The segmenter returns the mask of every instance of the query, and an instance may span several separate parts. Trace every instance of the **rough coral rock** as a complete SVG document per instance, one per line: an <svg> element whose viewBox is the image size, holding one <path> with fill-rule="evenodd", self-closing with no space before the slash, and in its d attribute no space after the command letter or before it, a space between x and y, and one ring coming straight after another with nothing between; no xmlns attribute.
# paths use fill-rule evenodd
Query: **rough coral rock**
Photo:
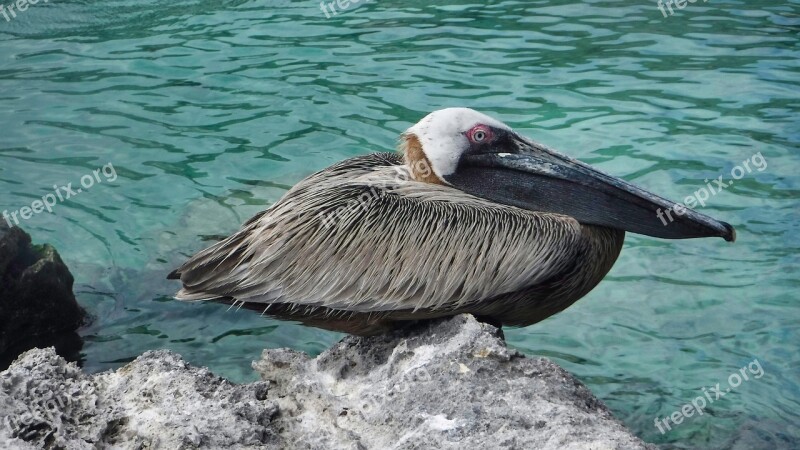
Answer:
<svg viewBox="0 0 800 450"><path fill-rule="evenodd" d="M640 449L649 448L614 419L608 409L580 382L560 367L545 358L528 358L507 348L494 327L480 323L467 314L415 330L368 338L348 337L315 359L298 352L266 350L254 367L273 386L269 395L276 400L281 411L280 423L289 431L284 435L300 448L405 449L431 448L446 449L479 448L535 449Z"/></svg>
<svg viewBox="0 0 800 450"><path fill-rule="evenodd" d="M54 248L49 245L33 246L29 235L17 227L10 228L0 219L0 368L4 368L16 356L23 351L38 346L58 345L63 354L76 353L80 347L80 340L74 332L83 322L85 313L76 301L72 291L73 277Z"/></svg>
<svg viewBox="0 0 800 450"><path fill-rule="evenodd" d="M236 385L212 374L207 369L191 367L177 355L168 351L149 351L123 368L91 376L85 374L73 363L67 363L51 349L36 349L25 353L0 375L0 448L58 448L81 449L107 448L166 449L193 448L278 448L278 437L273 435L270 421L277 411L275 404L265 399L266 383Z"/></svg>
<svg viewBox="0 0 800 450"><path fill-rule="evenodd" d="M236 386L202 368L193 368L169 351L149 352L115 372L87 375L55 355L52 350L33 350L20 357L0 378L0 448L140 448L279 448L334 449L502 448L513 449L654 449L631 434L583 384L546 358L527 358L506 347L495 328L464 315L388 335L365 338L349 336L316 358L287 349L267 350L253 366L265 381Z"/></svg>

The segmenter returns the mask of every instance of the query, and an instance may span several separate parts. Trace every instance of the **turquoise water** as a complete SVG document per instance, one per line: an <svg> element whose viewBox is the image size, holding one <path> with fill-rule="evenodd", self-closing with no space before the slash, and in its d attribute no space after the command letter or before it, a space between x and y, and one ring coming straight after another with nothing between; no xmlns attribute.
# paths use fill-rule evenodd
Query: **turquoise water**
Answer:
<svg viewBox="0 0 800 450"><path fill-rule="evenodd" d="M36 241L54 243L76 276L76 296L95 318L84 330L83 365L92 372L118 367L147 349L168 348L237 382L254 379L249 363L266 347L293 347L316 355L341 335L272 320L220 305L179 303L170 299L177 286L163 278L174 266L272 203L302 177L347 157L393 148L398 133L433 109L456 105L469 106L498 117L530 137L675 200L683 200L719 176L732 181L731 171L748 159L752 170L707 200L700 210L737 227L737 243L709 240L669 241L629 234L620 260L602 284L570 309L539 324L506 332L510 344L529 355L546 355L580 377L638 436L669 448L797 448L800 444L800 312L798 286L800 93L800 2L696 2L665 18L653 1L517 2L363 2L327 19L316 1L53 1L34 5L7 23L0 15L0 209L16 211L59 187L93 177L92 187L21 223ZM662 435L654 423L729 377L756 359L763 371ZM763 155L763 171L751 158Z"/></svg>

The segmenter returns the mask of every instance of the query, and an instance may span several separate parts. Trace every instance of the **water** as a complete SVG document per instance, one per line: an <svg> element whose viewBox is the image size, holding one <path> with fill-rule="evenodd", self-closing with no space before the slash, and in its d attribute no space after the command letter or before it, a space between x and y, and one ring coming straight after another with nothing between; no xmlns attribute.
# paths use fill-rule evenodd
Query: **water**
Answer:
<svg viewBox="0 0 800 450"><path fill-rule="evenodd" d="M731 245L720 240L668 241L629 234L620 260L602 284L570 309L537 325L507 332L509 343L527 354L548 356L578 376L641 438L673 448L796 448L800 443L798 260L798 144L800 137L799 2L693 2L665 19L654 1L518 2L363 2L327 19L316 1L56 1L34 5L9 22L0 17L0 209L16 210L70 182L77 188L83 176L110 163L117 178L95 177L92 188L22 223L36 241L54 243L76 276L76 294L95 319L84 331L83 365L92 372L118 367L148 349L169 348L238 382L254 379L249 363L264 349L286 346L318 354L341 335L267 319L220 305L182 304L170 299L177 286L163 277L180 262L276 200L301 177L347 157L394 148L398 133L431 110L454 105L470 106L500 118L528 136L673 199L682 200L721 175L731 181L731 170L760 151L766 162L705 202L704 212L737 226L738 241ZM764 371L662 435L653 422L679 409L756 358Z"/></svg>

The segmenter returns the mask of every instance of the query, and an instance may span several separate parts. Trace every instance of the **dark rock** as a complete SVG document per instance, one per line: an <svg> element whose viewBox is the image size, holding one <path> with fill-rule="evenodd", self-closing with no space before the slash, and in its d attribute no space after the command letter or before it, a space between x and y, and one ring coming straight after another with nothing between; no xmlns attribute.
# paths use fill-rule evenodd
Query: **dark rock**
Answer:
<svg viewBox="0 0 800 450"><path fill-rule="evenodd" d="M80 339L74 331L82 325L86 313L77 303L72 291L73 277L55 249L49 245L33 246L29 235L18 227L10 228L0 220L0 368L5 368L12 359L24 351L37 346L56 346L65 357L75 358L80 347Z"/></svg>

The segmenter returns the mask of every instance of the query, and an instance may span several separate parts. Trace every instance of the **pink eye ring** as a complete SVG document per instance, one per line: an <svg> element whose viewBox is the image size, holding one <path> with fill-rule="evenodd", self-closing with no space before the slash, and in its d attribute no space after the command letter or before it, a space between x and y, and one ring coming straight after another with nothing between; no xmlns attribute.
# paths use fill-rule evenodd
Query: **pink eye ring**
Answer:
<svg viewBox="0 0 800 450"><path fill-rule="evenodd" d="M467 133L470 140L474 143L481 143L486 142L490 140L492 136L491 130L487 127L483 125L478 125L474 127Z"/></svg>

